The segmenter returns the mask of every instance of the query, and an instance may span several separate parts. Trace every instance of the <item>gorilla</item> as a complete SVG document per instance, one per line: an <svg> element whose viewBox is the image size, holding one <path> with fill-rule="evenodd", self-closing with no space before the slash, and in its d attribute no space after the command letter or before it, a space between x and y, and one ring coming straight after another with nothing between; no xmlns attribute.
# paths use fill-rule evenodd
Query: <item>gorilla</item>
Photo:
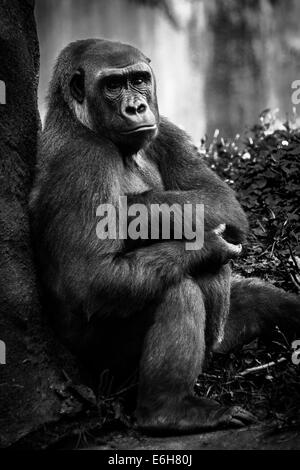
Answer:
<svg viewBox="0 0 300 470"><path fill-rule="evenodd" d="M239 254L248 232L247 219L232 190L207 166L186 133L165 118L160 116L157 102L155 77L148 58L136 48L121 43L98 39L89 39L72 42L59 55L50 84L48 110L40 141L37 174L30 202L33 235L40 273L52 324L61 339L77 357L92 378L94 387L99 390L106 374L110 376L109 393L119 391L138 378L135 414L138 428L147 432L190 432L227 425L244 425L253 421L253 416L238 406L225 407L194 394L195 381L213 351L227 351L265 333L275 324L287 332L300 331L300 303L298 298L256 279L242 279L231 274L230 260ZM166 207L203 204L204 208L203 247L187 251L184 236L179 240L172 230L168 239L163 236L159 220L156 237L97 237L97 208L101 205L110 205L117 208L120 196L127 197L128 208L142 205L149 213L154 205ZM194 228L197 220L194 210L188 222ZM170 222L175 223L176 213Z"/></svg>

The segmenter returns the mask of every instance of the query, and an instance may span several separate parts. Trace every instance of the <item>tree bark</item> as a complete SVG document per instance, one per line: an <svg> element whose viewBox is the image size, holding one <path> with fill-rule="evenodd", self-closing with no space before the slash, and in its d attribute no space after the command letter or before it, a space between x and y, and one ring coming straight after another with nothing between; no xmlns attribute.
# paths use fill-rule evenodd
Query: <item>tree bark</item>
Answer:
<svg viewBox="0 0 300 470"><path fill-rule="evenodd" d="M37 107L37 93L39 62L39 50L34 17L34 0L0 0L0 82L2 82L0 101L0 347L0 446L5 447L22 442L22 446L39 447L54 440L59 424L66 429L75 424L74 417L83 411L84 407L82 400L74 396L68 377L76 373L71 358L56 341L51 332L44 323L39 298L31 246L27 204L32 181L37 149L37 140L40 123ZM64 376L62 368L69 373ZM4 344L6 348L6 358L4 354Z"/></svg>

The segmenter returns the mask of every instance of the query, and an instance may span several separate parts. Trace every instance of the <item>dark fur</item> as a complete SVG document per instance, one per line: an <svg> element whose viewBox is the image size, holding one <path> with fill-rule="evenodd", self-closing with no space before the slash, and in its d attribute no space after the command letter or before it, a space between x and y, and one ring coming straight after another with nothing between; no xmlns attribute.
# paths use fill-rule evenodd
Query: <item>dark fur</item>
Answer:
<svg viewBox="0 0 300 470"><path fill-rule="evenodd" d="M193 386L207 356L222 334L229 307L231 272L227 262L231 255L225 240L212 231L222 223L226 224L225 238L232 243L242 243L247 232L247 220L231 189L208 168L185 133L173 124L161 117L157 136L139 152L141 160L139 167L134 162L134 154L110 139L104 130L95 133L79 122L74 113L69 87L73 75L79 67L85 69L85 78L89 70L148 60L138 50L116 43L92 40L73 43L64 50L57 62L49 92L49 108L40 145L38 173L31 199L31 208L36 247L45 290L51 301L51 315L55 327L62 339L85 363L98 380L103 370L108 369L114 378L111 390L121 388L138 368L139 372L139 386L137 416L139 427L149 430L173 430L190 431L231 423L240 424L249 420L247 413L237 407L223 409L213 402L194 397ZM121 240L99 241L96 236L96 208L100 203L117 202L119 194L127 194L130 203L179 203L192 202L205 204L205 246L199 251L186 251L182 241L157 241L144 246L137 240L132 246ZM241 313L239 326L251 323L252 310L247 309L247 318ZM262 314L270 292L262 289ZM232 288L232 310L240 308ZM101 119L94 108L91 117L99 123ZM287 311L293 305L287 296ZM229 338L227 346L233 347L233 341ZM257 325L264 321L255 319Z"/></svg>

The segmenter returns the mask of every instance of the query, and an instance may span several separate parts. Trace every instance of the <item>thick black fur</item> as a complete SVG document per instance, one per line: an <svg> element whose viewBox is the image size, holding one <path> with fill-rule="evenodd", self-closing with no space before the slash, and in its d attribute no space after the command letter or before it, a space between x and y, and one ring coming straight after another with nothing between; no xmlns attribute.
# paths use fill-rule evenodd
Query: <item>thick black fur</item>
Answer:
<svg viewBox="0 0 300 470"><path fill-rule="evenodd" d="M128 145L114 137L103 124L112 112L105 104L104 97L93 98L94 105L90 106L89 93L102 93L93 81L94 72L133 65L138 62L150 63L145 56L130 46L99 40L87 40L74 43L64 50L58 60L50 86L48 112L40 144L37 178L31 197L32 223L41 276L50 304L50 313L55 328L62 339L93 374L96 388L104 370L109 370L113 380L109 391L121 390L138 369L139 381L137 412L138 425L143 429L154 431L192 431L227 424L241 424L251 421L251 417L238 407L222 408L216 403L194 397L194 382L203 366L205 359L213 349L234 347L235 326L227 328L233 322L241 330L246 323L250 334L242 336L244 341L263 331L266 324L264 320L265 305L270 303L270 295L284 296L279 290L259 287L262 298L258 311L261 318L256 317L256 291L251 285L246 297L251 297L251 307L241 312L240 301L250 283L236 282L231 292L230 323L225 327L230 301L231 271L227 263L232 254L228 242L238 244L244 241L248 228L246 217L232 190L207 167L185 132L164 118L159 118L156 101L154 76L147 102L155 117L158 131L139 146L128 139ZM149 207L154 203L205 203L205 242L202 250L186 251L183 241L160 240L144 245L137 240L129 246L125 240L98 240L96 236L96 208L101 203L117 203L118 196L126 194L130 203L143 203ZM285 294L285 313L294 315L293 320L299 324L299 302ZM81 89L82 84L78 81L72 95L70 88L75 72L85 80L85 90ZM222 224L227 224L222 237L213 231ZM132 92L128 99L139 100L138 93ZM273 314L268 312L268 325Z"/></svg>

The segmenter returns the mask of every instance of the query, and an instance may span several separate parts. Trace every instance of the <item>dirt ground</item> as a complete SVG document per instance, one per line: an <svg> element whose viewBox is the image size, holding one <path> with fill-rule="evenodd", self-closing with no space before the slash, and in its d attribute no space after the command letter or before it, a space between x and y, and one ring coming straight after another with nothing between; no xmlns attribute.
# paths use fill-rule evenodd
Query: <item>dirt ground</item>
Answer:
<svg viewBox="0 0 300 470"><path fill-rule="evenodd" d="M275 431L273 426L265 425L256 425L247 428L235 429L182 436L166 437L150 437L140 436L137 434L129 436L121 433L114 433L105 437L99 445L92 447L95 450L300 450L300 429Z"/></svg>

